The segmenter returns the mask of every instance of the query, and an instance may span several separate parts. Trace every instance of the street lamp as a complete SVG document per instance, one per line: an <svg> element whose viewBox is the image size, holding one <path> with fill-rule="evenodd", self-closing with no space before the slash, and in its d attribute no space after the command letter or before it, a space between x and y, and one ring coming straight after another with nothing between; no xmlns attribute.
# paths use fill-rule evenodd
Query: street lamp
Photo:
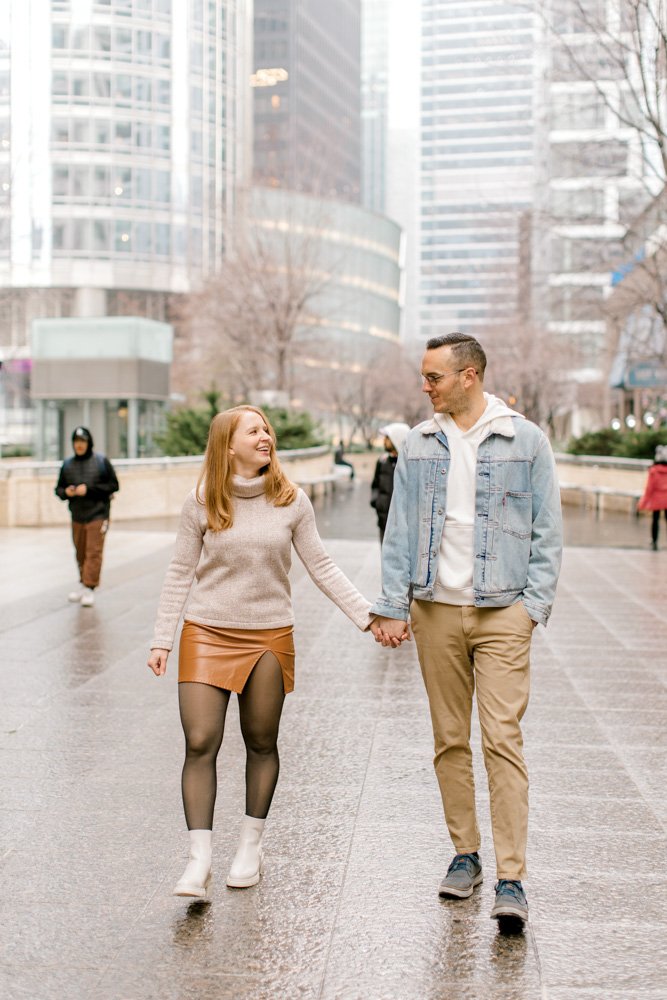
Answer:
<svg viewBox="0 0 667 1000"><path fill-rule="evenodd" d="M614 417L610 423L611 428L615 431L619 431L621 428L621 421L618 417Z"/></svg>
<svg viewBox="0 0 667 1000"><path fill-rule="evenodd" d="M635 429L637 422L636 418L634 414L631 413L626 416L625 420L626 426L630 429Z"/></svg>
<svg viewBox="0 0 667 1000"><path fill-rule="evenodd" d="M643 421L646 426L650 428L655 424L656 418L654 414L650 411L646 411L643 416Z"/></svg>

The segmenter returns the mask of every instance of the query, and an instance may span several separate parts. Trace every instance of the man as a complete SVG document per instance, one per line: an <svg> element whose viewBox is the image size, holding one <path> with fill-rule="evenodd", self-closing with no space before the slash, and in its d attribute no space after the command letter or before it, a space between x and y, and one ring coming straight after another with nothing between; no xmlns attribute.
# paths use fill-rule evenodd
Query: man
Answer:
<svg viewBox="0 0 667 1000"><path fill-rule="evenodd" d="M72 436L74 454L62 464L55 493L62 500L68 500L72 519L72 533L79 570L80 586L67 595L70 601L79 603L84 607L92 607L95 602L94 590L99 584L104 540L108 528L111 496L120 488L112 465L106 457L93 451L93 440L89 430L80 426L75 429Z"/></svg>
<svg viewBox="0 0 667 1000"><path fill-rule="evenodd" d="M396 422L380 428L380 433L384 435L384 442L385 452L377 461L371 486L371 497L370 504L376 511L381 544L384 538L388 513L393 491L393 479L398 453L410 429L406 423Z"/></svg>
<svg viewBox="0 0 667 1000"><path fill-rule="evenodd" d="M383 546L382 595L371 610L383 617L374 623L375 639L387 647L399 645L410 615L431 712L435 747L435 764L447 825L457 852L439 889L442 898L468 898L482 879L470 740L473 693L476 687L484 757L488 777L497 879L493 919L523 925L529 912L523 887L528 815L528 778L523 756L520 722L528 704L530 644L534 625L548 623L561 562L562 536L559 488L551 447L540 429L482 389L487 357L476 339L457 333L429 340L422 364L423 391L431 398L435 416L411 430L397 460L393 497Z"/></svg>

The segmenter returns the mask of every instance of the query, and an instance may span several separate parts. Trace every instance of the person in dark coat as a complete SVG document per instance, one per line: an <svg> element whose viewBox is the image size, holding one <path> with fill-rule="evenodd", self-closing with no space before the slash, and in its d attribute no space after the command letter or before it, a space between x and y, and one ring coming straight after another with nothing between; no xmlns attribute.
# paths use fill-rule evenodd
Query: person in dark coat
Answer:
<svg viewBox="0 0 667 1000"><path fill-rule="evenodd" d="M661 511L664 511L667 520L667 445L661 445L656 447L654 463L649 469L644 493L638 504L638 510L652 511L651 540L651 546L654 551L658 549L659 524Z"/></svg>
<svg viewBox="0 0 667 1000"><path fill-rule="evenodd" d="M337 465L347 467L350 469L350 479L353 480L355 475L354 465L344 458L344 448L343 441L340 439L334 453L334 464Z"/></svg>
<svg viewBox="0 0 667 1000"><path fill-rule="evenodd" d="M394 472L399 451L410 429L406 423L395 422L380 428L380 433L384 435L385 454L380 457L377 461L371 487L371 497L370 504L376 511L381 543L383 540L393 489Z"/></svg>
<svg viewBox="0 0 667 1000"><path fill-rule="evenodd" d="M108 529L111 496L120 489L115 471L111 463L104 455L94 452L92 435L87 428L80 426L73 431L72 440L74 455L63 462L55 490L56 495L63 501L68 500L72 521L72 535L79 569L80 585L68 594L68 599L85 607L92 607L95 601L94 590L99 586L104 540Z"/></svg>

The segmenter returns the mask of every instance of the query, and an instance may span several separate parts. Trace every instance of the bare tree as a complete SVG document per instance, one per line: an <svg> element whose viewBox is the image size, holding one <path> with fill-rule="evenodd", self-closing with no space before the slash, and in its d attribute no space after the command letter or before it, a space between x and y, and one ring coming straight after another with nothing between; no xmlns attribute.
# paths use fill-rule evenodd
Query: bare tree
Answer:
<svg viewBox="0 0 667 1000"><path fill-rule="evenodd" d="M428 417L431 411L427 398L421 391L418 366L401 345L392 344L377 349L364 366L335 370L327 377L324 403L336 421L341 440L346 427L349 439L358 434L369 447L377 437L380 426L395 421L405 422L413 426Z"/></svg>
<svg viewBox="0 0 667 1000"><path fill-rule="evenodd" d="M276 218L275 212L263 211L261 199L248 202L231 236L228 253L219 272L198 292L184 298L178 307L177 323L182 336L180 354L185 355L194 371L206 376L206 385L212 380L232 398L258 389L273 390L291 395L294 387L294 365L297 353L307 341L309 328L319 322L318 301L331 282L335 265L322 261L320 232L324 223L321 206L313 201L313 219L292 218L288 208L283 218Z"/></svg>
<svg viewBox="0 0 667 1000"><path fill-rule="evenodd" d="M506 329L498 328L489 331L485 339L489 362L485 382L487 388L507 402L528 418L557 436L559 429L558 417L572 406L574 391L570 374L578 363L571 342L528 324Z"/></svg>

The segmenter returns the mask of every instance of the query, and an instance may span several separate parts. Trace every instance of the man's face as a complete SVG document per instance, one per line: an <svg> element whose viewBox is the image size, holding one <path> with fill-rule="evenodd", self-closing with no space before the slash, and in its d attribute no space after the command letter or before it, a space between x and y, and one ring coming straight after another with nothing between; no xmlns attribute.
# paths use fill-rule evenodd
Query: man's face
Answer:
<svg viewBox="0 0 667 1000"><path fill-rule="evenodd" d="M467 399L462 384L462 375L461 366L457 363L450 347L445 346L432 350L427 350L423 356L421 370L423 381L422 391L428 395L436 413L458 413ZM434 384L426 380L424 376L431 376L436 380Z"/></svg>
<svg viewBox="0 0 667 1000"><path fill-rule="evenodd" d="M75 438L73 442L73 447L75 454L79 456L83 456L86 452L88 448L88 441L84 439L79 438Z"/></svg>

